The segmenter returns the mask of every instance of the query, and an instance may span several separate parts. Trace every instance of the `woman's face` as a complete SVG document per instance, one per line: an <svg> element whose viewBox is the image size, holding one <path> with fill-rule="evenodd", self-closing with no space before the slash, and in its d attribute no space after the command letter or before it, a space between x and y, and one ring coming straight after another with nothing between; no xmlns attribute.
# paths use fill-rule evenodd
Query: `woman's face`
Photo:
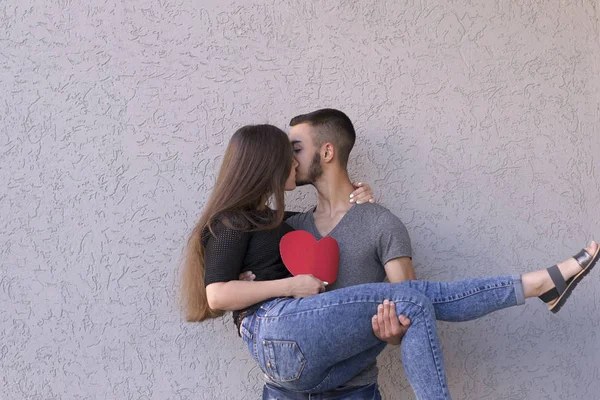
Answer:
<svg viewBox="0 0 600 400"><path fill-rule="evenodd" d="M299 165L295 158L292 158L292 166L290 171L290 175L288 177L285 184L285 190L288 191L294 190L296 187L296 169Z"/></svg>

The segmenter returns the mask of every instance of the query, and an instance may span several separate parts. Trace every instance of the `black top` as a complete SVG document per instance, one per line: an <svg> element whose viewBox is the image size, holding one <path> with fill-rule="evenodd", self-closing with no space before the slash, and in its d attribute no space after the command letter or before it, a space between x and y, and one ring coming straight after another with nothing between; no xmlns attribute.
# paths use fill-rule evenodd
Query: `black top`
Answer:
<svg viewBox="0 0 600 400"><path fill-rule="evenodd" d="M226 282L239 279L239 275L243 272L250 271L256 276L255 281L263 281L281 279L292 276L283 263L279 250L279 243L284 234L294 230L288 225L283 223L275 229L255 231L246 231L229 228L218 220L213 225L213 235L206 229L203 235L205 274L205 285L218 282ZM253 311L259 307L261 302L250 307L246 310ZM241 310L233 312L234 322L235 322ZM286 218L292 215L292 213L286 213Z"/></svg>

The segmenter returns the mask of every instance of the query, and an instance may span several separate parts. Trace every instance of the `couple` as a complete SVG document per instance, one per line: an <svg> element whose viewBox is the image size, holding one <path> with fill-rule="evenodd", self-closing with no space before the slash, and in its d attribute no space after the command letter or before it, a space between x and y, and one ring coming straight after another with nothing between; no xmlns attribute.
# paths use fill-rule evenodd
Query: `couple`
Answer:
<svg viewBox="0 0 600 400"><path fill-rule="evenodd" d="M347 199L354 189L348 177L346 164L355 139L354 127L348 117L340 111L327 109L292 118L289 139L283 131L271 125L244 126L234 134L228 145L216 184L199 221L190 236L182 279L183 297L187 321L200 321L232 311L237 328L252 357L268 378L262 398L307 399L316 392L329 399L379 399L376 381L376 357L388 343L401 344L402 360L407 377L418 399L450 399L444 365L435 320L464 321L475 319L500 309L523 304L526 298L539 296L553 313L560 309L577 283L591 270L598 258L598 245L594 242L573 257L550 268L521 275L474 279L444 283L416 281L411 260L410 240L402 223L385 208L371 203L353 205ZM326 284L311 275L290 276L279 255L279 240L293 229L307 230L318 239L327 235L337 239L340 249L338 280L326 290ZM296 183L313 183L319 192L318 206L312 211L291 216L284 213L284 190L294 190ZM373 283L383 281L386 275L391 283Z"/></svg>

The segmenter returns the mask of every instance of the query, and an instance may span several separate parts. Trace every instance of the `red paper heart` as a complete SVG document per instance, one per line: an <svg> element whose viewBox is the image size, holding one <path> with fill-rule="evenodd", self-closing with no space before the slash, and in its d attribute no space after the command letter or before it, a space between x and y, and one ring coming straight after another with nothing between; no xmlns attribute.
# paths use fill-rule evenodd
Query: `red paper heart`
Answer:
<svg viewBox="0 0 600 400"><path fill-rule="evenodd" d="M284 235L280 242L280 252L284 263L287 268L294 276L302 274L311 274L321 280L331 284L336 280L337 276L339 261L339 247L337 241L330 237L326 237L317 242L317 241L309 232L301 230L295 230Z"/></svg>

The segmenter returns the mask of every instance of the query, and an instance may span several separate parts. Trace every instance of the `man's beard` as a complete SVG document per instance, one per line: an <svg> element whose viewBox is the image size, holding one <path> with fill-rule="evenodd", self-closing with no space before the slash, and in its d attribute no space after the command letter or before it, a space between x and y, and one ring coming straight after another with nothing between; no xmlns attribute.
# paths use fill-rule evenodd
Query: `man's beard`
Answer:
<svg viewBox="0 0 600 400"><path fill-rule="evenodd" d="M315 152L314 156L308 169L308 176L306 179L300 180L297 179L296 184L297 186L301 186L309 184L314 184L318 178L320 178L323 173L323 170L320 164L320 160L321 160L319 152Z"/></svg>

